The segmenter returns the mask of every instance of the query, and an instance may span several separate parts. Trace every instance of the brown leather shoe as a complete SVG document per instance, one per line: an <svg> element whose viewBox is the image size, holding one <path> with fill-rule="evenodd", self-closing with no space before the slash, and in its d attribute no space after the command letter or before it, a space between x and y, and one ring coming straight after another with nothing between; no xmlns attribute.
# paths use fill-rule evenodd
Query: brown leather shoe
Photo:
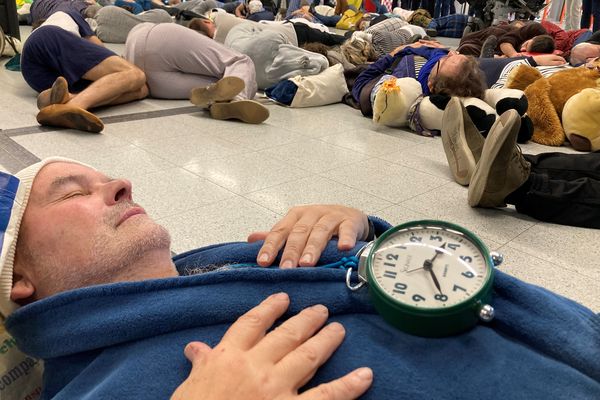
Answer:
<svg viewBox="0 0 600 400"><path fill-rule="evenodd" d="M237 101L219 103L215 103L210 106L210 113L212 118L222 120L233 119L237 119L247 123L256 124L262 123L264 121L269 117L269 110L264 105L252 100L243 100Z"/></svg>
<svg viewBox="0 0 600 400"><path fill-rule="evenodd" d="M459 99L454 97L450 101L447 105L443 115L441 135L444 149L450 169L456 182L462 185L469 185L473 173L481 155L485 140L470 118L466 109L462 104Z"/></svg>
<svg viewBox="0 0 600 400"><path fill-rule="evenodd" d="M214 83L204 87L200 87L192 89L190 97L190 101L195 105L202 108L206 108L213 103L233 100L245 87L245 83L241 78L233 76L227 76Z"/></svg>
<svg viewBox="0 0 600 400"><path fill-rule="evenodd" d="M51 88L43 91L38 95L37 102L37 106L39 110L47 106L54 104L64 104L68 102L70 98L70 94L68 88L68 84L65 78L61 76L56 79Z"/></svg>
<svg viewBox="0 0 600 400"><path fill-rule="evenodd" d="M491 128L484 145L481 156L472 177L468 193L468 204L473 207L493 207L506 206L505 198L521 186L529 177L531 165L524 158L516 142L520 126L520 115L514 110L508 110L499 117Z"/></svg>
<svg viewBox="0 0 600 400"><path fill-rule="evenodd" d="M102 131L104 127L103 123L98 117L84 109L75 106L64 104L54 104L43 108L37 115L37 120L41 125L50 126L62 127L80 130L94 133L98 133Z"/></svg>

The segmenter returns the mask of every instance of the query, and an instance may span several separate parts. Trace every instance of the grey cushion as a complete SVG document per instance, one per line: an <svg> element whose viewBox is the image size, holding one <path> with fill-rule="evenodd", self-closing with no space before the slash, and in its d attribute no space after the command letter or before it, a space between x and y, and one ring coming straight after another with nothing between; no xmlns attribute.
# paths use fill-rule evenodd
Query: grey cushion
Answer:
<svg viewBox="0 0 600 400"><path fill-rule="evenodd" d="M128 33L137 25L145 22L158 23L173 22L172 18L166 11L159 9L150 10L136 15L122 8L114 6L107 6L101 8L95 16L98 25L96 30L96 34L103 42L112 43L125 43Z"/></svg>

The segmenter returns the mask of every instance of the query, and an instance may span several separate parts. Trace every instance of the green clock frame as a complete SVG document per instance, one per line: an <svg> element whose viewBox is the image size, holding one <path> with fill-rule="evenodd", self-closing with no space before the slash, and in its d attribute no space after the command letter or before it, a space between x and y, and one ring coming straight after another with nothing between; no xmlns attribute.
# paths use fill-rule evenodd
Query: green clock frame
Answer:
<svg viewBox="0 0 600 400"><path fill-rule="evenodd" d="M387 322L407 333L425 337L443 337L458 334L474 327L480 321L479 312L483 306L490 303L492 295L494 268L494 264L487 246L474 234L461 226L447 222L432 220L419 220L399 225L387 231L376 240L368 256L366 269L369 285L369 293L374 306ZM483 286L467 300L448 308L432 309L420 308L400 303L385 292L376 280L372 270L372 264L375 252L386 239L398 231L419 226L434 228L438 227L452 230L461 233L474 243L484 256L487 272Z"/></svg>

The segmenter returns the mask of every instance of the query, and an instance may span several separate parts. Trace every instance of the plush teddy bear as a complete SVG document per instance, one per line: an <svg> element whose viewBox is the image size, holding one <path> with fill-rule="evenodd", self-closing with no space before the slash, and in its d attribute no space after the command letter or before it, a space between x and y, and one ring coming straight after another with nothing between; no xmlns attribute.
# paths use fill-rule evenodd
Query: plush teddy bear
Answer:
<svg viewBox="0 0 600 400"><path fill-rule="evenodd" d="M419 82L412 78L397 78L391 76L380 85L373 101L373 121L378 124L393 127L405 127L409 124L412 129L426 132L441 131L444 110L450 100L450 96L444 95L433 95L422 97L422 91ZM482 134L486 136L498 116L508 109L514 109L522 116L521 129L518 136L518 143L525 143L531 138L533 131L532 122L526 114L528 107L528 102L522 91L514 89L487 89L485 96L485 101L474 97L460 98L471 119ZM418 124L413 123L418 119Z"/></svg>
<svg viewBox="0 0 600 400"><path fill-rule="evenodd" d="M488 89L484 97L485 101L474 97L460 98L474 124L485 138L487 134L499 115L510 109L515 109L521 117L521 127L517 139L519 143L524 143L531 139L533 132L533 125L527 113L528 106L528 102L522 91L514 89ZM451 97L444 95L431 95L424 98L419 105L419 118L424 129L431 130L441 130L443 113Z"/></svg>
<svg viewBox="0 0 600 400"><path fill-rule="evenodd" d="M561 146L564 142L566 137L561 120L564 115L564 107L568 100L586 88L600 88L600 71L583 67L566 69L555 73L545 79L536 68L526 65L520 65L512 70L508 78L506 87L519 89L523 90L529 102L528 114L533 121L534 131L532 140L538 143L553 146ZM583 137L579 138L577 133L573 133L571 144L576 150L587 151L592 148L591 143L600 133L597 129L595 134L590 137ZM600 112L600 107L593 108L588 104L577 103L583 107L579 112L595 113Z"/></svg>
<svg viewBox="0 0 600 400"><path fill-rule="evenodd" d="M566 136L574 148L581 151L596 151L600 150L600 88L587 88L570 98L566 103L563 109L563 126Z"/></svg>

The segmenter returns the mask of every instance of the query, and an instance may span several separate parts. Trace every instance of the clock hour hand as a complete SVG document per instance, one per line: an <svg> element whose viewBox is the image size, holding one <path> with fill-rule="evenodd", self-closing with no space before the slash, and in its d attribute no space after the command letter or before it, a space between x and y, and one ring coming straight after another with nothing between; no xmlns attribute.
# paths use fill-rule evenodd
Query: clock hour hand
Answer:
<svg viewBox="0 0 600 400"><path fill-rule="evenodd" d="M433 267L432 260L426 260L424 263L423 268L430 273L432 279L436 287L440 294L442 294L441 287L438 280L432 267Z"/></svg>

